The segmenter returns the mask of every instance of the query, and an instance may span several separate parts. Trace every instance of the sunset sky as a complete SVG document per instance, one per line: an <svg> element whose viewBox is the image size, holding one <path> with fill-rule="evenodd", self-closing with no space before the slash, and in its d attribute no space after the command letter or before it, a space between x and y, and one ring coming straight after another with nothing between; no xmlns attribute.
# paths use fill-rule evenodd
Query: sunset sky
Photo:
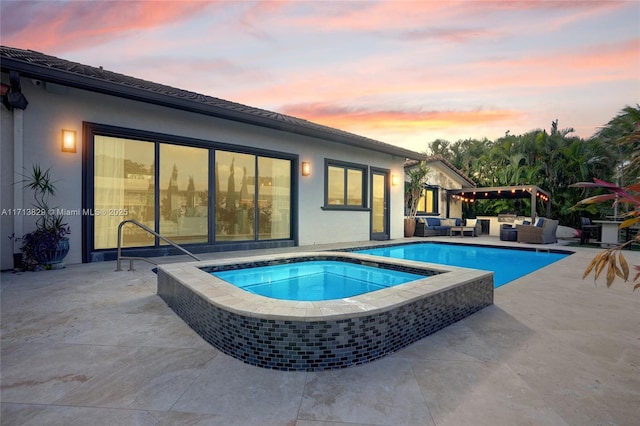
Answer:
<svg viewBox="0 0 640 426"><path fill-rule="evenodd" d="M640 1L628 1L300 1L18 1L1 0L1 45L33 50L139 78L299 117L417 151L426 151L428 143L436 139L486 138L493 140L509 132L516 135L538 128L549 129L552 121L558 119L560 128L574 127L575 134L586 139L628 105L640 103Z"/></svg>

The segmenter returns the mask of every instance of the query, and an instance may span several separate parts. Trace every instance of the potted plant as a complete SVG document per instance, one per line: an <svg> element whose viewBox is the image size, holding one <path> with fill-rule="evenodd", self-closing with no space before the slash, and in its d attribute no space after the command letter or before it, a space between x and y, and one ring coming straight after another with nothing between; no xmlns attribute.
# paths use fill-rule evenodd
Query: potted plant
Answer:
<svg viewBox="0 0 640 426"><path fill-rule="evenodd" d="M424 181L430 170L423 160L417 164L408 168L406 174L410 181L405 184L405 206L409 206L409 211L407 216L404 221L404 231L405 237L409 237L413 236L415 232L416 222L417 208L424 189Z"/></svg>
<svg viewBox="0 0 640 426"><path fill-rule="evenodd" d="M26 177L24 187L33 191L34 202L33 214L37 216L36 225L36 230L26 234L22 238L23 268L34 270L43 267L47 269L55 269L61 265L69 250L69 241L66 235L70 233L70 228L64 221L64 217L60 209L50 207L49 198L55 195L55 186L51 179L50 169L44 170L36 163L32 168L31 175Z"/></svg>
<svg viewBox="0 0 640 426"><path fill-rule="evenodd" d="M19 236L18 238L14 233L8 237L12 242L14 246L13 253L13 260L14 270L21 270L23 267L23 254L19 245L22 240Z"/></svg>
<svg viewBox="0 0 640 426"><path fill-rule="evenodd" d="M621 215L625 220L618 225L618 229L624 229L633 227L640 223L640 183L636 183L626 187L621 187L609 182L594 178L592 182L580 182L570 185L570 187L589 188L599 188L606 189L609 193L592 196L578 202L578 206L611 201L616 204L623 204L629 206L631 210ZM621 250L636 243L640 245L640 233L637 233L634 238L598 253L592 260L584 272L583 279L593 271L596 281L602 272L607 268L606 281L607 288L611 286L617 276L627 282L631 276L629 265ZM634 283L633 291L640 289L640 265L634 265L635 275L632 279Z"/></svg>

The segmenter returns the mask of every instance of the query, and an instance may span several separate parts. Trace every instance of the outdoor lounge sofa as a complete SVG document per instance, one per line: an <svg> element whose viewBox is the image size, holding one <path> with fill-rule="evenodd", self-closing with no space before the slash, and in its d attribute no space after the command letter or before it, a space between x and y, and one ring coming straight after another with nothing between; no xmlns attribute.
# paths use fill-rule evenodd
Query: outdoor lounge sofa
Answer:
<svg viewBox="0 0 640 426"><path fill-rule="evenodd" d="M416 228L414 236L420 236L424 237L429 236L448 236L450 228L453 226L462 226L462 220L458 218L452 219L445 219L434 217L420 217L416 219Z"/></svg>
<svg viewBox="0 0 640 426"><path fill-rule="evenodd" d="M559 222L560 221L540 217L535 225L516 225L517 233L517 242L544 244L556 243L557 239L556 234Z"/></svg>
<svg viewBox="0 0 640 426"><path fill-rule="evenodd" d="M466 221L459 218L447 218L447 219L435 217L420 217L416 219L416 228L413 236L449 236L451 228L454 227L466 226L476 228L472 235L477 236L482 233L482 229L480 221L473 219L467 219ZM466 229L459 232L470 232Z"/></svg>

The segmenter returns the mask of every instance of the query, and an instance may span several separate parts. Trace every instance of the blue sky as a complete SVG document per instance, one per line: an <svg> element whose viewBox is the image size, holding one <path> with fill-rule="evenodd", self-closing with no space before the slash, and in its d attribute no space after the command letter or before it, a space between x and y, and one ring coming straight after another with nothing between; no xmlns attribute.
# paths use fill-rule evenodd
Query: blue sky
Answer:
<svg viewBox="0 0 640 426"><path fill-rule="evenodd" d="M498 138L508 130L516 135L538 128L548 129L556 118L560 128L573 127L579 137L589 137L627 105L640 103L640 2L636 1L392 1L332 1L220 2L198 1L1 1L0 36L3 45L31 50L188 90L300 117L417 151L424 151L434 139Z"/></svg>

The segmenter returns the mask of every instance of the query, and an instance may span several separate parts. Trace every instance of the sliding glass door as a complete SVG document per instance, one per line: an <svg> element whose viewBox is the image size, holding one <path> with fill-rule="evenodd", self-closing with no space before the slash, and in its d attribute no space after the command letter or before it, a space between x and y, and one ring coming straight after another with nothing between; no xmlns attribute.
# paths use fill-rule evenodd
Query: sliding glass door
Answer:
<svg viewBox="0 0 640 426"><path fill-rule="evenodd" d="M239 241L259 241L292 238L291 220L292 202L292 160L261 155L209 148L205 146L190 146L160 141L155 142L95 134L93 141L93 233L93 250L117 248L117 224L126 219L136 219L160 234L180 244L209 244ZM138 227L126 224L123 229L123 247L148 247L163 243Z"/></svg>

